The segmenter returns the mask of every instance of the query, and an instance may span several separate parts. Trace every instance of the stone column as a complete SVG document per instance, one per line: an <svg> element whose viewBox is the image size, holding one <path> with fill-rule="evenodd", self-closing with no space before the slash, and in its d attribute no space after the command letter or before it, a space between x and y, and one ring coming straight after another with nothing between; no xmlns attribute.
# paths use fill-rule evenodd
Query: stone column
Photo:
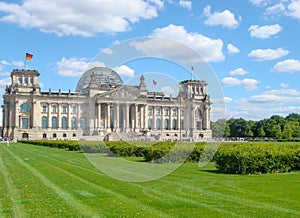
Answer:
<svg viewBox="0 0 300 218"><path fill-rule="evenodd" d="M134 131L138 130L138 115L139 117L138 110L138 106L139 105L135 104L135 109L134 124Z"/></svg>
<svg viewBox="0 0 300 218"><path fill-rule="evenodd" d="M106 121L106 130L111 131L110 126L110 122L111 116L110 112L111 108L110 109L110 105L108 102L107 106Z"/></svg>
<svg viewBox="0 0 300 218"><path fill-rule="evenodd" d="M97 127L101 129L102 129L102 125L101 112L101 103L98 103L98 109L97 114L98 120Z"/></svg>
<svg viewBox="0 0 300 218"><path fill-rule="evenodd" d="M58 102L57 107L57 129L61 128L60 127L61 120L60 117L60 105Z"/></svg>
<svg viewBox="0 0 300 218"><path fill-rule="evenodd" d="M152 130L156 130L156 113L155 109L156 109L153 105L152 107L152 113L153 111L152 118L153 118L152 121Z"/></svg>
<svg viewBox="0 0 300 218"><path fill-rule="evenodd" d="M67 129L69 129L70 131L71 127L71 121L72 117L71 113L72 109L71 106L72 108L71 104L67 104Z"/></svg>
<svg viewBox="0 0 300 218"><path fill-rule="evenodd" d="M129 109L129 104L126 104L126 130L129 130L129 111L130 107Z"/></svg>
<svg viewBox="0 0 300 218"><path fill-rule="evenodd" d="M51 113L51 103L48 103L48 107L47 110L48 114L47 123L47 128L51 128L51 118L52 120Z"/></svg>
<svg viewBox="0 0 300 218"><path fill-rule="evenodd" d="M164 128L164 109L161 105L160 109L161 113L161 118L160 125L161 123L160 127L160 130L163 130Z"/></svg>
<svg viewBox="0 0 300 218"><path fill-rule="evenodd" d="M143 110L144 114L143 115L143 127L144 129L148 129L148 105L144 105Z"/></svg>
<svg viewBox="0 0 300 218"><path fill-rule="evenodd" d="M116 103L115 112L115 117L116 123L115 127L117 132L121 131L120 130L120 120L119 116L120 112L119 103Z"/></svg>

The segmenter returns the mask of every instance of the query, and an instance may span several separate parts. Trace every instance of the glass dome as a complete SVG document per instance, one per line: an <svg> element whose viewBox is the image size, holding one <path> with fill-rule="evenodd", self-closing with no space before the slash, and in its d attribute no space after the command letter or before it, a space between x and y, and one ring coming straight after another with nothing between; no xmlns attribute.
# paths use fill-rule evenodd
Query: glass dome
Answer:
<svg viewBox="0 0 300 218"><path fill-rule="evenodd" d="M76 88L76 92L83 93L84 91L89 85L91 81L92 75L94 75L95 80L98 87L105 86L109 86L114 85L123 84L123 82L120 76L116 72L111 69L107 67L95 67L83 73L77 84Z"/></svg>

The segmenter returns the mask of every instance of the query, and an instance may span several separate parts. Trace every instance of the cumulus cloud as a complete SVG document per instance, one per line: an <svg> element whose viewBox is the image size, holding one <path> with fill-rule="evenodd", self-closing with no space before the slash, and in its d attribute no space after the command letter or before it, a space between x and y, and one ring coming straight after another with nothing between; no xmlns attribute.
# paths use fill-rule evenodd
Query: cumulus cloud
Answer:
<svg viewBox="0 0 300 218"><path fill-rule="evenodd" d="M256 61L261 61L272 60L280 58L289 54L289 51L287 50L281 49L283 48L279 48L275 50L271 49L259 49L253 50L248 54L248 58L249 57Z"/></svg>
<svg viewBox="0 0 300 218"><path fill-rule="evenodd" d="M252 4L259 7L268 5L271 1L272 3L272 0L249 0Z"/></svg>
<svg viewBox="0 0 300 218"><path fill-rule="evenodd" d="M211 7L212 6L208 5L204 8L204 14L207 18L205 22L206 25L211 26L220 26L230 28L235 28L238 26L239 22L235 17L235 16L231 11L227 10L225 10L221 12L217 12L211 13ZM239 17L239 20L241 20L241 17Z"/></svg>
<svg viewBox="0 0 300 218"><path fill-rule="evenodd" d="M35 28L46 33L53 33L59 36L72 35L78 35L88 37L96 35L98 33L112 33L127 31L132 23L138 22L142 19L149 19L157 17L159 8L160 10L163 6L163 2L160 0L125 0L108 0L96 1L92 0L80 1L66 0L62 1L56 0L49 1L45 0L23 0L21 4L0 2L0 10L4 15L0 19L3 22L14 23L24 28Z"/></svg>
<svg viewBox="0 0 300 218"><path fill-rule="evenodd" d="M222 79L221 84L226 87L236 86L240 86L244 88L248 91L254 90L258 88L257 86L258 82L257 80L253 79L245 78L247 79L240 80L236 78L232 77L227 77Z"/></svg>
<svg viewBox="0 0 300 218"><path fill-rule="evenodd" d="M232 44L230 42L227 46L228 53L231 54L235 54L240 52L240 50Z"/></svg>
<svg viewBox="0 0 300 218"><path fill-rule="evenodd" d="M287 15L296 19L299 21L300 21L300 0L295 0L293 1L288 5L287 10L288 8Z"/></svg>
<svg viewBox="0 0 300 218"><path fill-rule="evenodd" d="M230 103L234 100L233 99L229 97L225 97L223 98L225 103Z"/></svg>
<svg viewBox="0 0 300 218"><path fill-rule="evenodd" d="M191 10L192 6L192 2L190 1L184 0L180 0L179 3L180 6L184 8L188 8L186 9Z"/></svg>
<svg viewBox="0 0 300 218"><path fill-rule="evenodd" d="M282 28L279 24L275 24L273 25L264 25L266 26L251 25L248 30L250 31L250 35L253 37L265 39L277 34L282 30Z"/></svg>
<svg viewBox="0 0 300 218"><path fill-rule="evenodd" d="M242 75L240 76L245 75L249 73L242 68L238 68L236 69L232 71L231 70L229 74L233 76L238 75Z"/></svg>
<svg viewBox="0 0 300 218"><path fill-rule="evenodd" d="M284 12L285 10L285 6L284 4L280 2L280 3L274 5L266 8L264 13L267 15L280 14Z"/></svg>
<svg viewBox="0 0 300 218"><path fill-rule="evenodd" d="M272 71L277 72L289 73L300 72L300 61L298 60L292 59L288 59L283 61L282 61L275 64L273 67Z"/></svg>
<svg viewBox="0 0 300 218"><path fill-rule="evenodd" d="M75 57L67 59L68 58L63 57L60 61L56 63L58 69L57 73L62 76L72 77L76 77L81 75L87 68L89 64L88 60L85 58L75 58Z"/></svg>
<svg viewBox="0 0 300 218"><path fill-rule="evenodd" d="M161 37L165 37L161 39L159 38L151 38L144 41L140 41L132 42L131 45L136 49L148 55L152 55L160 57L172 56L180 59L180 60L193 62L198 61L205 61L200 59L195 60L195 55L198 59L198 54L191 52L191 48L198 52L206 61L217 62L223 61L225 58L222 51L223 45L223 41L220 39L212 39L201 34L197 33L189 32L182 26L178 26L171 24L169 26L161 28L157 28L153 31L152 36ZM184 44L180 45L182 43L175 43L171 40L167 41L167 37L183 43Z"/></svg>
<svg viewBox="0 0 300 218"><path fill-rule="evenodd" d="M133 77L135 72L134 70L125 65L120 65L122 66L119 66L112 69L117 72L120 76Z"/></svg>
<svg viewBox="0 0 300 218"><path fill-rule="evenodd" d="M280 83L280 87L285 88L289 87L289 84L284 83Z"/></svg>

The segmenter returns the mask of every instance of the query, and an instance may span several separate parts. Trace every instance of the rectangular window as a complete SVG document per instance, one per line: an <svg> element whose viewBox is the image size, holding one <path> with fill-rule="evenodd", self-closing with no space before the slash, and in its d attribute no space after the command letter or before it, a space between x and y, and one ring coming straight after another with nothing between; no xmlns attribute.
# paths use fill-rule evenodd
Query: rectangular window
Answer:
<svg viewBox="0 0 300 218"><path fill-rule="evenodd" d="M67 113L67 106L63 105L65 106L62 106L62 113Z"/></svg>
<svg viewBox="0 0 300 218"><path fill-rule="evenodd" d="M22 129L28 129L29 123L29 119L27 118L22 118Z"/></svg>
<svg viewBox="0 0 300 218"><path fill-rule="evenodd" d="M201 127L201 123L202 122L198 121L196 123L196 128L197 130L201 130L202 126Z"/></svg>
<svg viewBox="0 0 300 218"><path fill-rule="evenodd" d="M52 112L55 113L57 112L57 106L56 105L52 105Z"/></svg>
<svg viewBox="0 0 300 218"><path fill-rule="evenodd" d="M153 112L152 109L149 109L148 112L148 116L152 116Z"/></svg>
<svg viewBox="0 0 300 218"><path fill-rule="evenodd" d="M77 112L77 108L76 105L73 105L72 108L72 113L76 113Z"/></svg>
<svg viewBox="0 0 300 218"><path fill-rule="evenodd" d="M177 109L173 109L172 112L173 116L176 116L177 114Z"/></svg>
<svg viewBox="0 0 300 218"><path fill-rule="evenodd" d="M48 106L44 105L42 107L42 112L45 112L43 113L47 112L47 107Z"/></svg>
<svg viewBox="0 0 300 218"><path fill-rule="evenodd" d="M158 108L156 110L156 115L161 115L161 110L162 109Z"/></svg>
<svg viewBox="0 0 300 218"><path fill-rule="evenodd" d="M164 115L169 115L169 109L164 109Z"/></svg>

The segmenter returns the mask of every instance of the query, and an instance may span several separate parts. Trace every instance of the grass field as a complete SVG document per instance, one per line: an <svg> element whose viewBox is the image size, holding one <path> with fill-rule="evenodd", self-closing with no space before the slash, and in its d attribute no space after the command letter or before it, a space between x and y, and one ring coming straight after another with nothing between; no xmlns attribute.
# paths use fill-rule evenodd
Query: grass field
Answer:
<svg viewBox="0 0 300 218"><path fill-rule="evenodd" d="M53 148L43 147L26 144L17 143L9 145L0 144L0 217L300 217L300 172L283 174L247 175L230 175L217 173L212 162L206 168L199 168L196 163L186 163L170 175L155 181L140 183L132 183L116 180L100 172L89 163L83 153L66 151Z"/></svg>

